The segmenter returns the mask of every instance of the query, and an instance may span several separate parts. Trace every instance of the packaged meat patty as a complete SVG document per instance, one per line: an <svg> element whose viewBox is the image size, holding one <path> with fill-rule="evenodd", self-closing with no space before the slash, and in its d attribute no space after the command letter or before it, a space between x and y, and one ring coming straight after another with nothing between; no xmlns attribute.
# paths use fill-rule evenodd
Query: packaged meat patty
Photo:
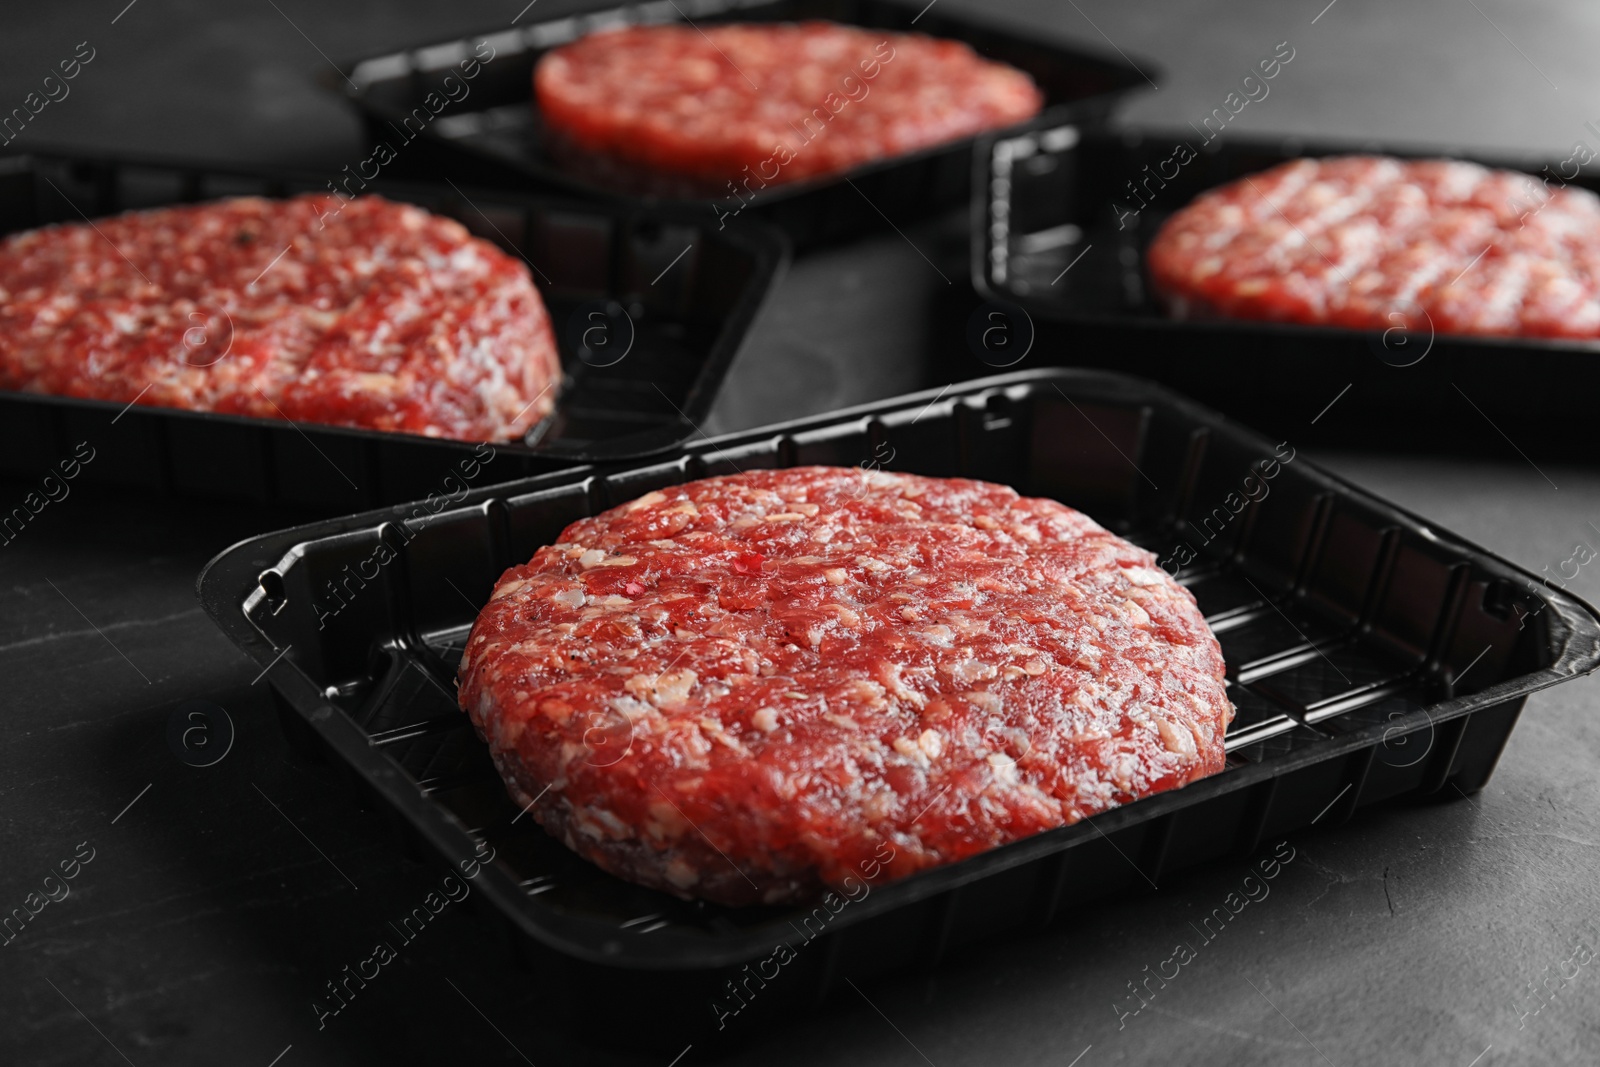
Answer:
<svg viewBox="0 0 1600 1067"><path fill-rule="evenodd" d="M472 629L459 670L459 702L485 739L514 800L570 848L617 876L679 895L733 905L799 901L870 869L892 879L956 860L1221 771L1231 707L1224 691L1224 660L1193 599L1144 552L1067 506L989 483L824 467L738 473L663 489L568 527L556 542L502 576Z"/></svg>
<svg viewBox="0 0 1600 1067"><path fill-rule="evenodd" d="M1168 220L1146 252L1153 288L1179 317L1224 317L1445 334L1583 338L1600 337L1600 196L1573 186L1551 187L1529 175L1447 160L1409 162L1383 157L1355 156L1293 161L1209 191Z"/></svg>
<svg viewBox="0 0 1600 1067"><path fill-rule="evenodd" d="M245 198L132 213L91 223L62 225L16 234L0 242L0 388L482 441L517 438L551 410L560 374L558 351L544 306L524 264L446 218L374 196L309 195L287 200Z"/></svg>
<svg viewBox="0 0 1600 1067"><path fill-rule="evenodd" d="M878 32L819 21L796 24L728 24L698 28L679 25L638 26L594 33L545 54L535 70L533 92L554 148L574 165L592 171L611 166L615 177L659 184L661 174L685 178L700 195L749 195L766 186L830 174L1022 121L1039 111L1044 98L1027 73L980 57L963 43L913 34Z"/></svg>

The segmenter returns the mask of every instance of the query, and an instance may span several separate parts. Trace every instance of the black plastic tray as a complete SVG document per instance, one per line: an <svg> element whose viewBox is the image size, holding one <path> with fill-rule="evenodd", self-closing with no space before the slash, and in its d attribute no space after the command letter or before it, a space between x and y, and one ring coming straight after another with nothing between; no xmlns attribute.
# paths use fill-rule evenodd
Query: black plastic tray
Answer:
<svg viewBox="0 0 1600 1067"><path fill-rule="evenodd" d="M491 55L458 103L448 104L402 152L402 164L499 183L542 183L599 196L633 196L635 191L562 166L549 150L533 100L532 73L542 53L598 29L636 23L827 20L895 31L914 31L964 41L985 56L1014 65L1032 75L1046 95L1045 114L1055 120L1103 121L1121 94L1154 82L1156 67L1118 55L1103 55L969 15L879 0L656 0L556 18L543 18L536 7L519 27L407 49L354 62L348 80L327 80L361 111L372 143L395 142L398 126L434 91L461 60L473 55ZM753 215L779 224L797 244L810 245L851 237L885 226L879 207L899 223L968 203L972 137L833 175L774 186L746 197L741 217ZM689 199L707 218L739 207L739 200ZM478 51L484 41L493 53Z"/></svg>
<svg viewBox="0 0 1600 1067"><path fill-rule="evenodd" d="M0 391L0 473L36 479L86 440L96 451L82 478L160 492L343 512L437 494L459 496L463 471L480 485L594 461L630 458L667 450L695 434L787 256L786 243L778 232L757 223L719 229L702 215L668 207L601 205L518 193L377 180L367 190L456 218L473 232L530 261L562 348L564 383L554 412L517 443L493 442L493 458L478 444L411 435ZM328 189L329 176L159 162L36 155L0 161L0 234L128 210L237 195L285 196ZM630 315L635 338L625 357L608 367L592 366L575 356L569 322L601 301L616 301ZM616 318L616 341L628 328Z"/></svg>
<svg viewBox="0 0 1600 1067"><path fill-rule="evenodd" d="M202 605L235 643L268 672L288 733L339 763L428 855L456 865L486 839L498 857L478 880L490 912L570 1002L553 1009L575 1017L627 1003L630 1023L677 1048L740 1029L775 1005L826 995L847 977L935 962L951 948L1047 921L1069 903L1156 883L1177 868L1251 850L1313 822L1339 824L1360 807L1406 794L1471 793L1487 781L1528 694L1600 665L1600 624L1593 609L1485 552L1324 473L1306 460L1153 384L1100 372L1057 370L1005 376L698 444L674 456L621 469L568 472L477 492L460 507L401 528L404 509L370 513L258 537L230 548L210 563L197 583ZM724 1031L713 1007L723 982L797 936L806 908L732 909L684 901L607 876L518 816L470 723L455 707L453 673L469 626L503 567L525 560L572 521L664 485L742 468L878 462L890 470L994 480L1072 504L1165 557L1182 540L1200 553L1181 573L1222 641L1238 715L1227 736L1228 765L1218 776L880 888L842 909ZM320 622L314 601L328 581L362 569L382 542L399 554L334 616ZM1268 493L1225 520L1216 515L1259 461L1276 457Z"/></svg>
<svg viewBox="0 0 1600 1067"><path fill-rule="evenodd" d="M1150 294L1143 251L1167 218L1205 190L1298 157L1364 152L1411 158L1459 158L1536 175L1544 165L1570 174L1560 161L1494 160L1455 149L1220 136L1209 143L1192 131L1115 133L1071 123L1040 123L1024 133L987 139L976 150L971 272L980 296L1021 306L1038 332L1030 362L1103 367L1154 378L1266 431L1289 433L1308 443L1491 455L1517 462L1516 449L1528 456L1594 460L1588 429L1588 399L1600 386L1600 342L1436 335L1425 320L1383 332L1242 321L1175 321L1166 316ZM1187 142L1199 155L1161 185L1177 146ZM1151 194L1135 217L1118 211L1140 206L1127 189L1148 182ZM1579 173L1574 185L1600 191L1600 177Z"/></svg>

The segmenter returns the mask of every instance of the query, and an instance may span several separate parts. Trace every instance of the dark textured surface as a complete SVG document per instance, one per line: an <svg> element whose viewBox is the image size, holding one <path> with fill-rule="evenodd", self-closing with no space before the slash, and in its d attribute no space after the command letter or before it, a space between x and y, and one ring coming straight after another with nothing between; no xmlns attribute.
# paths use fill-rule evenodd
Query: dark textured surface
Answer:
<svg viewBox="0 0 1600 1067"><path fill-rule="evenodd" d="M19 907L52 867L88 841L96 857L0 954L0 1062L34 1064L258 1064L281 1063L657 1063L589 1051L544 1006L539 977L510 966L500 938L452 908L319 1032L309 1004L323 982L362 957L443 875L402 858L374 816L355 810L326 772L289 757L252 666L231 650L194 604L192 578L215 550L291 516L154 501L79 484L0 551L0 909ZM1113 1004L1244 877L1246 864L1217 864L1173 877L1144 898L1109 902L1038 933L966 953L932 974L872 983L786 1022L737 1057L744 1063L1034 1064L1179 1063L1471 1064L1593 1062L1600 1053L1600 963L1558 980L1570 939L1600 925L1600 736L1593 680L1533 697L1487 790L1469 800L1383 809L1294 839L1297 856L1271 890L1120 1031ZM1006 16L1100 45L1102 36L1165 67L1167 87L1132 104L1129 117L1173 129L1217 106L1249 64L1287 38L1298 54L1268 99L1239 116L1239 129L1463 144L1565 158L1595 100L1594 9L1576 3L1432 2L1397 9L1368 0L1308 3L1126 5L1026 0ZM286 17L336 59L510 22L523 3L349 4L338 10L285 0L210 5L141 0L111 25L123 2L7 7L0 16L0 103L8 110L83 39L98 51L65 100L47 107L6 153L31 143L308 165L333 171L361 157L356 121L311 81L329 67ZM714 432L809 413L987 369L959 351L966 306L960 225L883 232L795 264L705 429ZM1576 541L1600 548L1600 478L1581 456L1532 468L1506 443L1504 464L1335 455L1335 470L1535 570L1570 558ZM225 705L239 731L229 756L209 769L180 764L164 739L171 708L197 695ZM1530 983L1547 978L1558 993L1539 1014L1518 1019ZM1593 564L1571 586L1583 596L1600 595ZM0 505L9 510L31 485L0 483Z"/></svg>

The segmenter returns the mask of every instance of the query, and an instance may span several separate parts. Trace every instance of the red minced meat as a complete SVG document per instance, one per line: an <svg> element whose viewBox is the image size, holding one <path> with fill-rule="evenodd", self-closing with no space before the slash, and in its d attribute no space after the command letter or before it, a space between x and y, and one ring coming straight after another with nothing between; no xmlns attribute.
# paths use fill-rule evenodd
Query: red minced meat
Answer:
<svg viewBox="0 0 1600 1067"><path fill-rule="evenodd" d="M1408 162L1378 156L1296 160L1209 191L1167 220L1145 255L1154 290L1177 317L1222 317L1422 333L1567 338L1600 337L1600 198L1588 190L1545 183L1526 174L1443 160Z"/></svg>
<svg viewBox="0 0 1600 1067"><path fill-rule="evenodd" d="M558 352L546 310L525 265L454 221L371 195L349 200L319 193L282 201L250 197L148 211L24 232L0 241L0 389L487 441L517 438L551 410L560 372Z"/></svg>
<svg viewBox="0 0 1600 1067"><path fill-rule="evenodd" d="M1026 72L980 57L962 42L813 21L795 24L726 24L713 26L651 25L596 32L546 53L536 68L533 87L542 121L559 154L571 159L586 154L644 176L665 174L696 179L705 192L748 195L766 186L839 172L1022 121L1040 111L1044 97Z"/></svg>
<svg viewBox="0 0 1600 1067"><path fill-rule="evenodd" d="M1222 770L1229 706L1222 655L1191 595L1157 566L1155 558L1066 506L984 482L807 466L712 478L664 489L569 526L560 538L502 576L472 630L460 668L459 702L486 740L513 799L567 846L617 876L678 895L734 905L801 901L890 855L888 878L955 861Z"/></svg>

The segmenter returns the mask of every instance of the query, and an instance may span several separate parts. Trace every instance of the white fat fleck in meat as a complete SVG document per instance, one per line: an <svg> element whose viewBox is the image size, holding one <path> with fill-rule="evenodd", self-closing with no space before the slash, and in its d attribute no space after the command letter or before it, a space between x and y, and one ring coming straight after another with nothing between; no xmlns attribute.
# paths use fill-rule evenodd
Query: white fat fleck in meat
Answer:
<svg viewBox="0 0 1600 1067"><path fill-rule="evenodd" d="M529 586L529 581L521 579L517 579L503 584L495 589L490 600L497 600L512 596Z"/></svg>
<svg viewBox="0 0 1600 1067"><path fill-rule="evenodd" d="M862 803L862 812L868 820L875 822L888 818L894 811L896 804L896 795L892 789L882 788L874 792Z"/></svg>
<svg viewBox="0 0 1600 1067"><path fill-rule="evenodd" d="M970 657L957 663L940 665L940 670L951 676L953 680L962 685L969 685L974 682L991 679L997 676L999 672L998 667Z"/></svg>
<svg viewBox="0 0 1600 1067"><path fill-rule="evenodd" d="M583 824L585 815L601 828L603 835L614 840L628 839L634 836L633 828L606 808L592 806L585 809L579 809L580 828L594 836L588 827Z"/></svg>
<svg viewBox="0 0 1600 1067"><path fill-rule="evenodd" d="M834 586L839 586L844 584L847 577L847 573L845 569L835 567L824 570L823 574L827 583Z"/></svg>
<svg viewBox="0 0 1600 1067"><path fill-rule="evenodd" d="M660 714L649 704L634 697L617 696L611 699L609 703L610 708L633 728L637 728L643 724L648 725L662 721Z"/></svg>
<svg viewBox="0 0 1600 1067"><path fill-rule="evenodd" d="M909 737L902 737L895 739L892 746L896 752L910 760L920 768L926 769L930 762L928 755L918 743Z"/></svg>
<svg viewBox="0 0 1600 1067"><path fill-rule="evenodd" d="M1119 752L1109 762L1109 775L1113 783L1123 792L1132 792L1136 789L1139 778L1139 762L1137 756L1130 752Z"/></svg>
<svg viewBox="0 0 1600 1067"><path fill-rule="evenodd" d="M633 512L651 507L666 500L666 496L658 491L652 491L638 498L626 506L628 511Z"/></svg>
<svg viewBox="0 0 1600 1067"><path fill-rule="evenodd" d="M686 668L663 673L655 679L651 688L651 700L657 707L668 707L680 705L685 701L698 680L698 674L692 669Z"/></svg>
<svg viewBox="0 0 1600 1067"><path fill-rule="evenodd" d="M840 604L828 604L823 606L823 610L830 612L835 615L841 626L848 628L857 628L860 623L860 617L858 613L851 609Z"/></svg>
<svg viewBox="0 0 1600 1067"><path fill-rule="evenodd" d="M963 698L986 713L992 715L997 714L1003 708L1004 702L998 695L984 690L972 690L962 693Z"/></svg>
<svg viewBox="0 0 1600 1067"><path fill-rule="evenodd" d="M500 748L508 748L514 745L525 729L525 720L507 715L499 718L496 723L495 738Z"/></svg>
<svg viewBox="0 0 1600 1067"><path fill-rule="evenodd" d="M663 798L655 798L647 804L648 819L644 828L651 837L657 840L672 840L682 836L691 829L691 825L675 805Z"/></svg>
<svg viewBox="0 0 1600 1067"><path fill-rule="evenodd" d="M1136 586L1157 588L1164 587L1168 577L1161 570L1145 567L1129 567L1123 569L1124 576Z"/></svg>
<svg viewBox="0 0 1600 1067"><path fill-rule="evenodd" d="M904 667L900 664L882 660L878 663L877 674L887 693L894 698L921 707L927 699L923 694L907 685L902 676Z"/></svg>
<svg viewBox="0 0 1600 1067"><path fill-rule="evenodd" d="M870 574L881 574L891 569L889 564L877 558L868 556L857 556L856 563Z"/></svg>
<svg viewBox="0 0 1600 1067"><path fill-rule="evenodd" d="M713 719L703 717L697 722L701 731L715 742L721 744L743 757L750 758L752 754L743 744L725 730L720 722Z"/></svg>
<svg viewBox="0 0 1600 1067"><path fill-rule="evenodd" d="M564 724L573 714L573 707L565 701L553 698L541 700L537 707L538 712L558 724Z"/></svg>
<svg viewBox="0 0 1600 1067"><path fill-rule="evenodd" d="M978 619L959 613L952 613L944 616L944 622L961 637L966 638L989 633L990 626L988 620Z"/></svg>
<svg viewBox="0 0 1600 1067"><path fill-rule="evenodd" d="M1081 644L1071 648L1062 656L1060 661L1071 667L1081 670L1096 672L1100 670L1102 651L1099 646L1092 644Z"/></svg>
<svg viewBox="0 0 1600 1067"><path fill-rule="evenodd" d="M944 747L942 735L936 730L928 729L921 733L916 741L918 746L930 759L937 759L942 752Z"/></svg>
<svg viewBox="0 0 1600 1067"><path fill-rule="evenodd" d="M771 708L763 707L755 712L752 717L752 724L763 732L770 733L778 730L779 722L777 713Z"/></svg>
<svg viewBox="0 0 1600 1067"><path fill-rule="evenodd" d="M1020 760L1032 753L1034 748L1032 740L1026 732L1016 727L1008 727L1002 733L1006 739L1005 752L1016 760Z"/></svg>
<svg viewBox="0 0 1600 1067"><path fill-rule="evenodd" d="M698 883L700 879L697 869L682 856L674 856L666 866L663 872L667 881L681 889L686 889Z"/></svg>
<svg viewBox="0 0 1600 1067"><path fill-rule="evenodd" d="M997 781L1005 785L1015 785L1020 780L1015 760L1009 756L1002 753L991 753L986 758L986 762L993 772Z"/></svg>
<svg viewBox="0 0 1600 1067"><path fill-rule="evenodd" d="M599 564L606 557L606 553L599 549L590 549L583 552L578 559L579 565L585 569L591 568Z"/></svg>
<svg viewBox="0 0 1600 1067"><path fill-rule="evenodd" d="M1169 751L1184 757L1194 756L1196 750L1195 740L1190 730L1182 724L1175 724L1163 717L1155 716L1154 721L1164 745Z"/></svg>
<svg viewBox="0 0 1600 1067"><path fill-rule="evenodd" d="M602 560L598 565L607 567L616 566L627 566L632 565L637 562L635 557L627 555L621 555Z"/></svg>
<svg viewBox="0 0 1600 1067"><path fill-rule="evenodd" d="M570 608L580 608L584 606L585 600L585 593L580 589L575 587L561 591L550 598L557 603Z"/></svg>
<svg viewBox="0 0 1600 1067"><path fill-rule="evenodd" d="M840 698L854 702L876 710L886 706L886 691L884 686L867 679L855 679L842 685L837 692Z"/></svg>
<svg viewBox="0 0 1600 1067"><path fill-rule="evenodd" d="M947 625L940 624L914 632L920 638L942 648L951 648L954 644L954 631Z"/></svg>
<svg viewBox="0 0 1600 1067"><path fill-rule="evenodd" d="M694 722L676 724L672 731L670 740L681 752L681 760L684 765L698 769L705 769L708 765L707 758L713 749L713 742L709 740Z"/></svg>
<svg viewBox="0 0 1600 1067"><path fill-rule="evenodd" d="M1124 599L1123 604L1128 613L1128 620L1131 625L1138 627L1148 626L1151 622L1151 618L1142 606L1132 599Z"/></svg>

